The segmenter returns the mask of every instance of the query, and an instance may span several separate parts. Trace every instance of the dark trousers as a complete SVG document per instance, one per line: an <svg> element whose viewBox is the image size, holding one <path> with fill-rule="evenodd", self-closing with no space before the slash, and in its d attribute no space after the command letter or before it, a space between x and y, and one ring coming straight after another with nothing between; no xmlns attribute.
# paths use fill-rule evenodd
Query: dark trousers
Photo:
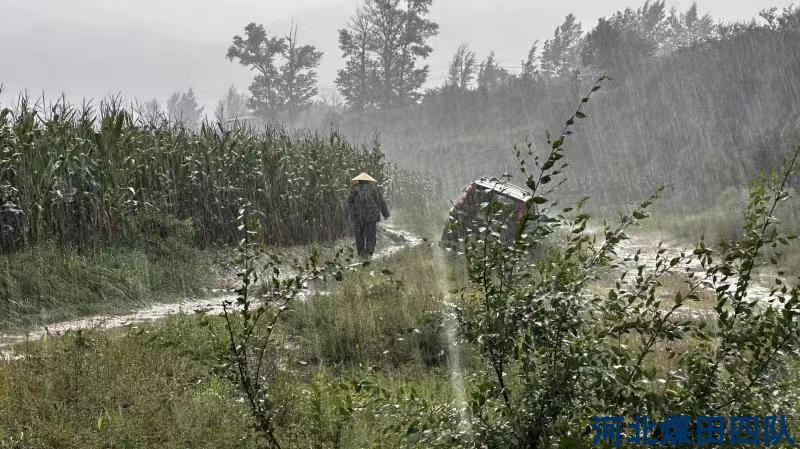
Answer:
<svg viewBox="0 0 800 449"><path fill-rule="evenodd" d="M373 255L376 243L376 233L377 221L358 221L353 224L353 228L355 237L357 252L359 256Z"/></svg>

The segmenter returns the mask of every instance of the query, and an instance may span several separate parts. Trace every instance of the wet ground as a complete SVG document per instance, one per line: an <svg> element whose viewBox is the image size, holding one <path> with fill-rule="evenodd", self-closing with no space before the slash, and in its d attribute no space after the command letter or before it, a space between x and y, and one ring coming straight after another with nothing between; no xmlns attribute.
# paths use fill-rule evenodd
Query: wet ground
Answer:
<svg viewBox="0 0 800 449"><path fill-rule="evenodd" d="M159 320L174 314L199 312L218 315L223 313L222 302L228 300L235 300L235 294L230 290L221 290L219 294L209 298L200 299L190 298L177 303L156 304L131 313L116 315L101 315L50 324L24 332L4 334L0 335L0 358L12 356L9 349L13 344L29 340L35 340L49 334L60 334L69 330L90 329L110 329L139 323ZM617 248L617 255L626 260L629 270L636 271L636 265L645 265L650 269L655 266L659 240L654 236L645 234L632 235ZM398 229L390 223L380 224L378 250L373 258L378 259L387 257L402 249L416 246L422 243L422 239L412 233ZM682 247L675 241L660 241L664 259L668 261L684 252L689 255L693 249ZM770 297L770 290L763 285L770 285L766 280L755 277L749 290L750 297L765 301ZM692 271L698 273L704 272L698 261L693 259L692 263L676 266L676 272ZM697 318L706 317L712 311L699 308L686 309L685 314ZM736 289L737 277L730 277L723 282L732 289ZM305 295L320 293L319 287L310 286ZM711 281L707 287L718 288L723 283ZM638 262L634 262L633 257L639 251ZM357 267L360 263L354 263L352 267Z"/></svg>
<svg viewBox="0 0 800 449"><path fill-rule="evenodd" d="M682 255L691 256L694 249L681 246L677 241L661 240L655 235L643 233L635 235L629 235L630 239L623 242L617 249L617 253L621 258L626 260L625 265L631 273L635 273L638 265L645 265L647 270L652 270L656 263L659 246L663 251L661 258L666 264L672 259ZM771 280L765 275L754 274L748 289L747 297L751 300L757 299L766 305L770 298L771 293L770 289L764 286L770 285ZM705 276L705 271L697 258L693 257L688 263L680 263L674 267L674 274L683 274L694 273L698 280ZM706 284L706 289L713 290L726 285L729 291L734 292L739 280L738 276L731 276L727 278L709 279ZM686 308L676 311L678 315L699 319L715 315L712 310L687 305ZM638 253L638 261L634 261L634 256Z"/></svg>
<svg viewBox="0 0 800 449"><path fill-rule="evenodd" d="M203 313L215 315L223 314L223 302L229 300L235 301L236 295L231 289L217 291L215 296L200 299L190 298L174 303L155 304L131 313L115 315L100 315L65 321L52 323L23 332L0 334L0 358L14 357L10 349L14 344L30 340L37 340L47 335L58 335L70 330L93 329L102 330L116 328L139 323L156 321L175 314L186 313ZM422 239L411 233L394 228L390 222L379 225L379 234L378 249L373 258L378 259L387 257L402 249L416 246L422 243ZM304 296L319 292L310 287ZM356 262L353 267L361 264Z"/></svg>

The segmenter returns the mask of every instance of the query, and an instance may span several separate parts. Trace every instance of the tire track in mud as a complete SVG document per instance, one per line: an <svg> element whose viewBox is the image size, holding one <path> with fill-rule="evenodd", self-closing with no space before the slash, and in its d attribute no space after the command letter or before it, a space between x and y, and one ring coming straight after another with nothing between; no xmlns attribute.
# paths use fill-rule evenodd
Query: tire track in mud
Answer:
<svg viewBox="0 0 800 449"><path fill-rule="evenodd" d="M31 329L26 332L8 333L0 333L0 360L17 358L12 349L13 345L24 342L38 340L50 335L60 335L68 331L87 330L107 330L142 323L158 321L176 314L204 313L211 315L223 315L223 302L230 300L235 303L236 297L231 291L224 295L198 299L190 298L176 303L160 303L149 306L130 313L118 314L105 314L52 323ZM379 231L384 241L384 246L375 253L373 260L384 259L403 249L415 247L423 242L422 238L410 232L394 228L390 225L380 224ZM310 296L324 291L310 286L301 293L300 300L305 300ZM350 264L350 267L358 267L360 263Z"/></svg>

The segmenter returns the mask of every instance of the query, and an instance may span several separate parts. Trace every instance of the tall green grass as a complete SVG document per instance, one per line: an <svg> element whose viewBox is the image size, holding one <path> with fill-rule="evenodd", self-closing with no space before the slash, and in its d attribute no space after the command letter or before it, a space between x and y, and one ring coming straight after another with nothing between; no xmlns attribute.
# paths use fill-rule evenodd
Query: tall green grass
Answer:
<svg viewBox="0 0 800 449"><path fill-rule="evenodd" d="M147 304L180 299L190 296L204 295L208 288L214 286L214 273L220 269L214 268L211 259L217 252L202 251L194 247L194 231L191 220L179 220L142 211L127 225L128 230L116 244L108 247L97 246L82 248L59 244L52 240L41 242L0 255L0 328L13 328L64 320L90 315L129 311Z"/></svg>
<svg viewBox="0 0 800 449"><path fill-rule="evenodd" d="M187 319L170 320L163 330L150 327L132 330L120 339L115 333L80 332L29 344L24 359L0 364L0 447L53 448L124 447L132 448L173 447L211 447L254 448L259 446L249 424L249 416L235 399L231 385L223 378L213 376L215 356L226 349L221 340L208 335L209 327L187 326Z"/></svg>
<svg viewBox="0 0 800 449"><path fill-rule="evenodd" d="M439 251L427 244L415 248L402 251L388 259L375 262L366 269L347 274L342 284L326 295L316 295L308 301L295 305L293 312L287 315L287 332L297 338L299 357L311 363L343 367L379 365L393 369L404 366L443 367L448 359L448 344L444 332L443 293L439 287L439 271L444 267L449 284L463 283L465 275L464 267L458 264L438 268L432 251Z"/></svg>
<svg viewBox="0 0 800 449"><path fill-rule="evenodd" d="M176 247L171 254L156 254L141 249L117 248L79 252L70 247L59 247L51 243L45 243L0 256L0 330L19 328L92 315L124 312L153 303L173 301L190 296L202 296L213 285L210 255L190 247Z"/></svg>

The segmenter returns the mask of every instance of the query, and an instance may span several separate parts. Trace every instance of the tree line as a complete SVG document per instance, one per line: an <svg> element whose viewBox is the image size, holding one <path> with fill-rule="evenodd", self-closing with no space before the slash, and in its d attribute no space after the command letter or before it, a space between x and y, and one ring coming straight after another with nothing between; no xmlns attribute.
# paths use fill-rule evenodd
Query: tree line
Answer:
<svg viewBox="0 0 800 449"><path fill-rule="evenodd" d="M521 71L515 75L497 63L493 51L480 64L476 63L476 56L465 43L458 48L450 63L448 79L442 89L470 90L474 88L491 91L502 85L507 85L514 82L525 83L569 77L582 78L594 78L599 73L611 73L623 75L640 63L654 56L662 56L719 36L726 26L714 22L710 14L700 15L696 2L685 11L668 9L664 0L646 1L639 8L628 8L616 12L610 16L600 18L594 28L586 32L573 13L568 14L560 25L555 28L553 35L540 46L538 41L534 42L525 58L521 62Z"/></svg>
<svg viewBox="0 0 800 449"><path fill-rule="evenodd" d="M547 40L534 42L516 74L500 64L492 51L480 61L466 42L458 47L449 64L447 80L439 87L422 90L429 76L429 65L425 62L433 51L429 41L439 33L439 25L429 18L433 0L365 0L338 33L338 42L344 63L334 82L349 111L385 110L422 103L428 96L475 90L490 92L509 84L533 84L564 78L592 78L604 73L626 76L654 57L665 56L709 40L729 38L747 24L727 24L716 22L709 14L701 15L696 3L683 11L667 7L665 0L647 0L637 8L630 7L599 19L594 28L586 31L575 15L570 13ZM254 74L248 95L231 87L214 111L214 119L222 122L249 116L265 120L295 119L300 111L312 105L319 94L316 71L323 55L315 46L301 43L295 23L285 35L270 34L261 24L249 23L242 34L234 36L225 57L250 69ZM172 119L196 123L204 113L191 90L184 93L175 93L167 102L167 115ZM778 18L791 16L792 7L782 12L772 7L760 13L762 19L779 27ZM157 104L151 104L143 109L158 110Z"/></svg>

